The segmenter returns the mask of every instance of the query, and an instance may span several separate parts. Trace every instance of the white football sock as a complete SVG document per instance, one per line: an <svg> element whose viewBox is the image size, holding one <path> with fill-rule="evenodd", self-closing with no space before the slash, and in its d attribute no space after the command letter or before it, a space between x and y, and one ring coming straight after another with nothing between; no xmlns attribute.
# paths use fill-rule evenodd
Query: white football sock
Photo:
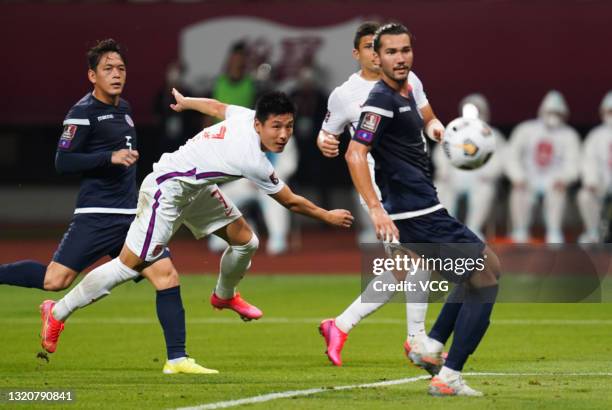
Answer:
<svg viewBox="0 0 612 410"><path fill-rule="evenodd" d="M252 257L258 248L259 242L257 237L254 233L249 242L243 245L229 245L221 257L220 266L220 272L215 290L215 294L222 299L231 299L235 294L235 288L244 276L245 272L250 266Z"/></svg>
<svg viewBox="0 0 612 410"><path fill-rule="evenodd" d="M173 359L168 359L167 362L171 364L175 364L180 362L186 359L186 357L184 356L182 357L181 357Z"/></svg>
<svg viewBox="0 0 612 410"><path fill-rule="evenodd" d="M444 380L451 380L455 379L461 375L461 372L449 368L445 366L443 366L440 371L438 375L438 377L442 378Z"/></svg>
<svg viewBox="0 0 612 410"><path fill-rule="evenodd" d="M409 272L406 277L406 281L417 284L415 291L409 291L407 288L405 292L406 303L407 325L407 338L409 339L421 334L425 334L425 322L428 305L429 290L423 291L419 283L423 283L429 280L432 274L429 271L418 269L413 276Z"/></svg>
<svg viewBox="0 0 612 410"><path fill-rule="evenodd" d="M338 328L345 333L349 333L351 329L363 319L377 310L386 303L394 296L395 292L391 291L379 291L375 290L375 285L377 288L383 284L394 284L398 283L392 272L387 271L372 280L365 289L344 312L335 319L335 323Z"/></svg>
<svg viewBox="0 0 612 410"><path fill-rule="evenodd" d="M103 297L109 294L111 289L119 284L139 276L139 272L129 268L122 263L118 258L116 258L98 267L86 275L83 280L59 301L54 307L52 313L56 320L64 321L77 309L86 306Z"/></svg>

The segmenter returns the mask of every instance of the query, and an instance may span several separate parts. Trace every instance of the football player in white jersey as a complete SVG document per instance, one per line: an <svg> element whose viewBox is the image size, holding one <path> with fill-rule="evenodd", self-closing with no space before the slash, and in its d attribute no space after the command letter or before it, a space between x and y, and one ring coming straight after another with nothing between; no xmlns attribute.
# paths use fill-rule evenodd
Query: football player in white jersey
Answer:
<svg viewBox="0 0 612 410"><path fill-rule="evenodd" d="M253 202L257 203L261 211L268 234L268 239L266 245L266 252L270 255L279 255L288 251L288 239L290 228L290 212L263 192L254 184L247 179L240 179L222 185L221 188L226 196L230 197L239 208ZM285 147L282 154L268 152L267 155L274 167L276 174L281 180L286 181L297 171L298 153L296 141L292 138ZM227 243L217 236L211 236L209 242L209 248L217 253L226 249Z"/></svg>
<svg viewBox="0 0 612 410"><path fill-rule="evenodd" d="M375 55L372 44L373 36L380 24L367 22L360 25L354 37L353 58L359 63L360 71L352 74L346 82L333 90L328 99L328 111L317 139L317 144L323 155L331 159L339 155L339 137L347 127L352 136L360 119L361 109L373 87L380 80L380 68L375 62ZM338 367L342 364L341 351L351 329L363 319L377 310L393 297L393 291L383 295L376 291L375 303L372 297L364 297L365 292L372 292L367 288L345 311L334 319L323 320L319 328L327 347L326 353L330 361ZM404 346L407 356L416 339L426 335L424 326L427 309L427 294L414 295L414 292L407 292L406 298L407 328L407 338ZM421 82L411 70L408 80L412 88L417 107L421 110L431 110ZM368 222L369 216L362 199L355 193L361 203L361 219ZM423 280L429 277L430 272L418 270L413 280ZM371 155L367 155L371 175L374 176L374 161ZM384 281L396 281L391 272L387 272ZM374 233L369 243L377 241ZM374 183L379 199L380 193ZM369 304L362 300L370 300Z"/></svg>
<svg viewBox="0 0 612 410"><path fill-rule="evenodd" d="M43 318L43 333L53 335L56 343L64 321L75 311L109 294L114 287L143 273L155 287L178 286L178 274L171 263L158 269L152 263L162 255L172 236L183 223L199 239L212 234L222 237L230 245L221 256L219 279L211 297L211 303L214 308L235 310L244 320L259 319L263 314L261 310L245 301L235 289L250 265L252 256L258 248L258 239L239 211L216 184L246 177L282 205L292 211L306 215L336 226L349 228L354 220L349 211L340 209L330 211L320 208L305 198L295 194L277 177L264 152L281 153L293 133L295 107L285 94L277 92L265 94L258 100L255 111L236 106L227 105L211 99L185 98L177 90L172 91L178 103L170 105L176 111L191 109L225 120L201 131L175 152L163 154L141 185L137 215L130 227L123 249L118 257L92 271L74 288L52 308L52 312ZM166 362L164 373L175 373L174 363ZM200 366L202 373L218 373ZM148 265L151 269L143 272Z"/></svg>
<svg viewBox="0 0 612 410"><path fill-rule="evenodd" d="M577 199L585 230L579 238L580 243L596 243L601 241L600 234L600 227L603 205L607 196L612 195L612 90L606 94L600 105L600 112L602 123L591 131L587 136L584 143L582 153L581 168L582 186L578 194Z"/></svg>
<svg viewBox="0 0 612 410"><path fill-rule="evenodd" d="M547 243L563 243L562 222L568 186L578 178L579 170L580 140L578 133L566 123L569 113L568 107L561 93L553 90L546 95L540 106L537 119L529 120L519 124L511 134L507 152L506 173L512 183L512 190L510 198L510 208L512 224L512 240L517 243L528 242L532 208L537 197L543 196L543 207Z"/></svg>
<svg viewBox="0 0 612 410"><path fill-rule="evenodd" d="M457 204L461 196L465 195L467 200L466 226L484 240L483 226L489 216L495 195L496 185L502 171L505 140L502 133L497 128L492 128L496 142L495 153L484 166L475 170L463 170L453 167L438 143L434 149L433 158L436 169L436 177L435 182L440 201L452 216L456 216ZM460 116L464 105L470 103L475 105L479 112L479 118L488 124L490 120L490 110L488 101L482 94L474 93L463 98L459 105Z"/></svg>

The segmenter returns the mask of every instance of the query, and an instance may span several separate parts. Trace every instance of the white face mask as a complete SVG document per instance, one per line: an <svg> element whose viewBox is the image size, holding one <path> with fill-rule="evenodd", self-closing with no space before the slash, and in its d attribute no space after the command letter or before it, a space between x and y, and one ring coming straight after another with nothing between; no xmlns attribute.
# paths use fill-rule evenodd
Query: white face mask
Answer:
<svg viewBox="0 0 612 410"><path fill-rule="evenodd" d="M558 127L563 124L563 119L559 115L551 113L550 113L543 115L543 120L546 126L550 128L554 128Z"/></svg>

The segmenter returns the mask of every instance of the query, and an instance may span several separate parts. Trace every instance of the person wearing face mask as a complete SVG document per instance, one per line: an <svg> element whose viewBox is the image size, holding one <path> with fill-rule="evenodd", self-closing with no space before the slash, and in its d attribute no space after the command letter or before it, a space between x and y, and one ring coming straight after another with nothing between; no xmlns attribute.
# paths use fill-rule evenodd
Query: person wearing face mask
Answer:
<svg viewBox="0 0 612 410"><path fill-rule="evenodd" d="M577 200L581 216L586 230L581 234L578 240L581 243L595 243L600 241L600 227L602 210L606 197L612 194L612 91L609 91L601 102L600 109L602 124L594 128L587 136L583 145L581 167L581 174L582 186L577 196Z"/></svg>
<svg viewBox="0 0 612 410"><path fill-rule="evenodd" d="M526 121L518 125L511 134L508 146L508 159L506 163L506 173L512 184L510 199L510 209L512 225L512 240L517 243L528 242L532 208L536 199L543 196L543 208L547 243L563 243L562 222L568 186L579 177L579 166L580 140L578 133L565 123L570 113L564 98L560 92L552 90L544 98L539 108L538 118Z"/></svg>
<svg viewBox="0 0 612 410"><path fill-rule="evenodd" d="M466 208L466 225L483 240L484 238L483 227L489 215L495 194L496 183L501 175L505 141L502 133L497 128L492 128L495 138L496 148L495 153L484 166L475 170L461 170L452 166L439 144L434 148L433 159L436 170L435 184L438 190L440 200L451 215L456 216L458 201L461 197L466 196L467 203ZM469 95L462 99L459 105L459 113L461 114L464 106L469 103L473 104L477 107L480 119L488 124L490 120L490 112L488 100L481 94L475 93Z"/></svg>

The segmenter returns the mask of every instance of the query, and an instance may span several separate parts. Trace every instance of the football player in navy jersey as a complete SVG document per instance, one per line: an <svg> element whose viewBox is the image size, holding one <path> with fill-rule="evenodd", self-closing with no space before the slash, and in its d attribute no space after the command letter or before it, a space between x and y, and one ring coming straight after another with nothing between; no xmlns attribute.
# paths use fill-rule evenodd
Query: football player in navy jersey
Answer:
<svg viewBox="0 0 612 410"><path fill-rule="evenodd" d="M354 185L366 202L378 238L390 242L399 240L413 257L438 258L471 258L475 265L481 260L481 269L474 269L468 272L444 271L439 273L456 283L428 337L420 340L411 352L411 359L423 367L442 364L442 350L450 335L454 333L453 341L444 365L430 383L429 393L437 396L452 395L479 396L483 394L467 386L462 377L461 371L469 355L473 353L486 332L498 288L499 262L496 256L474 233L448 214L439 202L432 180L431 162L423 132L432 139L440 142L443 137L444 127L431 110L423 112L417 109L413 92L407 79L413 64L412 35L404 25L392 23L380 27L374 36L373 45L382 70L381 80L373 87L363 108L359 124L346 153L346 158ZM382 202L378 199L373 186L367 162L368 151L375 159L375 179L382 195Z"/></svg>
<svg viewBox="0 0 612 410"><path fill-rule="evenodd" d="M35 261L26 260L0 266L0 284L59 291L68 288L79 273L107 254L112 258L119 255L131 223L136 213L138 189L136 178L136 163L139 157L136 147L137 139L129 103L120 97L126 81L126 60L124 52L120 45L111 38L100 42L87 52L88 78L93 86L93 91L87 94L70 109L63 123L64 128L59 140L55 161L56 170L62 174L80 174L82 178L73 218L48 266ZM175 270L174 276L163 283L152 281L157 290L157 312L166 340L168 360L180 366L174 366L181 371L192 373L204 373L203 368L187 358L185 350L185 320L178 282L178 274ZM50 354L56 350L55 338L42 333L42 345ZM47 315L53 310L54 302L48 299L41 306L41 315ZM172 266L166 249L166 257L154 263ZM144 269L141 275L148 277L148 269ZM60 325L58 333L64 329Z"/></svg>

